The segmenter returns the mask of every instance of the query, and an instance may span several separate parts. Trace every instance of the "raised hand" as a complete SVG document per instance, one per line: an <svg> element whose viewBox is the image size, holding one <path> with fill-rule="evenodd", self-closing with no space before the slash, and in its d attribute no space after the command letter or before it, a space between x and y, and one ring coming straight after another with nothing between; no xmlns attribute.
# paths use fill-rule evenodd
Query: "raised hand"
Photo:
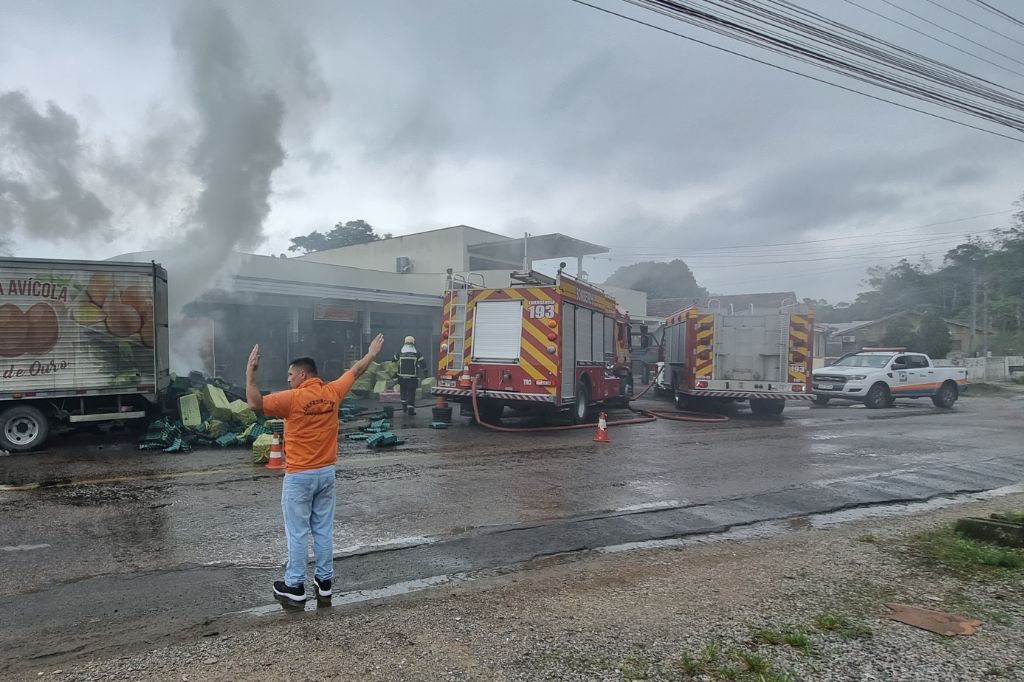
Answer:
<svg viewBox="0 0 1024 682"><path fill-rule="evenodd" d="M259 348L258 344L253 347L248 360L246 370L248 374L254 374L258 369L260 357Z"/></svg>

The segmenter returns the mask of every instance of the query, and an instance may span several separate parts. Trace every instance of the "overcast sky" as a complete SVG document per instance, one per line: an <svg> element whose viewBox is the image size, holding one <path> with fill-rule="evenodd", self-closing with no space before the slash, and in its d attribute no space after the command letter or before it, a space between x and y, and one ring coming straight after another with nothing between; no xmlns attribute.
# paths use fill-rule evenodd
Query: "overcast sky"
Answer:
<svg viewBox="0 0 1024 682"><path fill-rule="evenodd" d="M286 252L289 237L359 218L395 235L462 223L514 236L558 231L612 247L609 256L586 261L591 277L599 282L618 266L638 260L684 258L701 284L718 294L793 289L802 297L853 300L866 266L904 256L935 261L964 234L1008 226L1013 202L1024 192L1024 145L916 114L758 65L564 0L440 1L224 3L225 12L187 3L138 1L75 2L0 0L0 115L3 155L0 159L0 237L18 257L99 257L185 242L193 251L204 242L264 254ZM1024 89L1024 77L998 70L847 4L797 2L1016 89ZM907 0L916 12L1023 62L1000 62L1024 73L1024 46L958 20L925 0ZM596 3L735 49L726 39L647 13L615 0ZM859 0L867 7L898 17L882 0ZM1024 41L1024 30L1005 21L1000 28ZM727 247L803 243L732 251ZM1016 3L1003 0L996 5L1021 14ZM941 37L980 53L948 32ZM971 14L995 27L998 17Z"/></svg>

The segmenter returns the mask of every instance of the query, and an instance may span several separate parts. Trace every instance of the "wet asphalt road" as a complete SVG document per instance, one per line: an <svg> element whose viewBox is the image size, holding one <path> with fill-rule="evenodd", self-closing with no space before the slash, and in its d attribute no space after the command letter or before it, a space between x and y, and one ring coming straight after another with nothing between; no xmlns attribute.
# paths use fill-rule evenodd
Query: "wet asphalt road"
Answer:
<svg viewBox="0 0 1024 682"><path fill-rule="evenodd" d="M460 421L446 432L425 429L429 409L413 420L395 418L404 446L377 454L360 443L344 442L338 472L335 606L491 570L503 570L567 552L724 529L738 525L874 503L925 499L942 494L995 488L1024 481L1024 399L975 397L962 399L952 411L937 410L923 400L872 412L859 406L791 407L780 418L756 418L741 408L726 425L665 422L611 429L612 444L594 444L590 430L539 434L498 434ZM187 454L139 453L124 437L70 436L55 441L48 452L0 458L0 671L16 671L26 665L143 646L219 631L281 610L269 596L269 582L279 577L285 549L280 510L280 475L252 465L246 450L203 450Z"/></svg>

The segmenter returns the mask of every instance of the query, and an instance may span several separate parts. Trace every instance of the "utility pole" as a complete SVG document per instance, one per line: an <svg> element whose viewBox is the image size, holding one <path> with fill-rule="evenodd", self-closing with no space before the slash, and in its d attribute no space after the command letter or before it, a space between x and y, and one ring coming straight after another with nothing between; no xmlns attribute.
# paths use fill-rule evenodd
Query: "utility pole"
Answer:
<svg viewBox="0 0 1024 682"><path fill-rule="evenodd" d="M968 356L974 353L977 316L976 306L977 300L977 280L976 269L972 269L971 309L971 326L969 332L969 341Z"/></svg>
<svg viewBox="0 0 1024 682"><path fill-rule="evenodd" d="M987 282L983 282L982 288L983 294L983 328L982 332L983 336L983 348L982 353L983 357L988 357L989 326L990 322L989 317L989 288Z"/></svg>

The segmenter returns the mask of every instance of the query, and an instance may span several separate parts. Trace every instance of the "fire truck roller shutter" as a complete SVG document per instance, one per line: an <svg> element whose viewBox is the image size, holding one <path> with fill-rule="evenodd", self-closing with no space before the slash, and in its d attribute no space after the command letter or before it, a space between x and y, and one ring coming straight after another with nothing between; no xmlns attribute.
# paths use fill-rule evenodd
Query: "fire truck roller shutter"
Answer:
<svg viewBox="0 0 1024 682"><path fill-rule="evenodd" d="M520 347L522 339L522 300L495 300L477 302L474 323L473 358L479 360L516 361L520 356Z"/></svg>

